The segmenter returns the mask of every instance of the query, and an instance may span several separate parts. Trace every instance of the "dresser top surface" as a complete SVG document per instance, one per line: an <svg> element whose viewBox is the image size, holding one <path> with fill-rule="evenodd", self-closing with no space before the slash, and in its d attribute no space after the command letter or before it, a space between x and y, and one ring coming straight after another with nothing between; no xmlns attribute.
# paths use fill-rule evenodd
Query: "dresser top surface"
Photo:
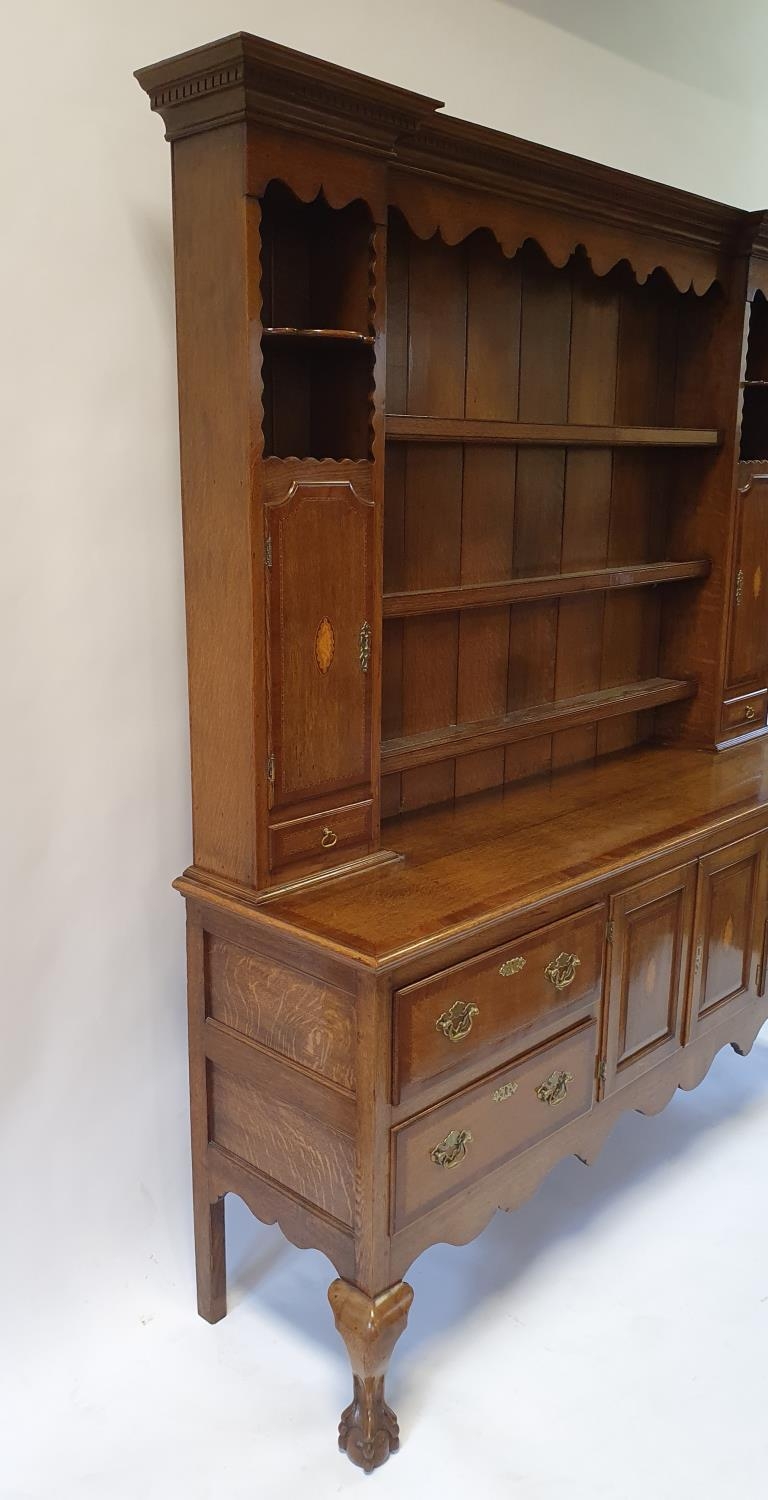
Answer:
<svg viewBox="0 0 768 1500"><path fill-rule="evenodd" d="M596 765L562 771L502 790L466 797L454 805L408 814L382 826L382 846L402 854L404 859L352 876L341 877L278 896L260 910L270 920L373 965L383 965L432 945L583 887L586 900L593 883L680 846L682 859L688 841L733 822L735 839L747 817L768 805L768 743L763 739L718 754L675 747L647 746L604 759Z"/></svg>

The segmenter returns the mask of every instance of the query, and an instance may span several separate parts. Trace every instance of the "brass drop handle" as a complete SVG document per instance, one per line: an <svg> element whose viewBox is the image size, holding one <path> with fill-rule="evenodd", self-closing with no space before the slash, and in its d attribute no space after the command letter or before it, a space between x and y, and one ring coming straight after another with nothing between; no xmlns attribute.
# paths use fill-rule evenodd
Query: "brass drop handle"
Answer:
<svg viewBox="0 0 768 1500"><path fill-rule="evenodd" d="M557 991L565 989L575 980L576 970L580 965L581 961L579 957L572 953L562 952L550 961L544 972Z"/></svg>
<svg viewBox="0 0 768 1500"><path fill-rule="evenodd" d="M479 1007L474 1002L456 1001L448 1010L439 1016L435 1024L437 1030L441 1032L450 1042L458 1042L467 1036L471 1030L474 1018L479 1014Z"/></svg>
<svg viewBox="0 0 768 1500"><path fill-rule="evenodd" d="M472 1142L472 1134L466 1130L451 1130L446 1137L433 1148L430 1154L432 1161L440 1167L451 1168L456 1166L466 1157L468 1144Z"/></svg>
<svg viewBox="0 0 768 1500"><path fill-rule="evenodd" d="M325 849L329 849L334 847L338 841L338 836L330 827L326 826L322 829L321 847Z"/></svg>
<svg viewBox="0 0 768 1500"><path fill-rule="evenodd" d="M569 1072L556 1070L543 1082L536 1088L536 1095L541 1102L550 1105L554 1105L562 1101L567 1095L568 1084L573 1080L573 1075Z"/></svg>
<svg viewBox="0 0 768 1500"><path fill-rule="evenodd" d="M756 717L756 709L752 704L748 704L745 710L745 718L747 722L752 722Z"/></svg>

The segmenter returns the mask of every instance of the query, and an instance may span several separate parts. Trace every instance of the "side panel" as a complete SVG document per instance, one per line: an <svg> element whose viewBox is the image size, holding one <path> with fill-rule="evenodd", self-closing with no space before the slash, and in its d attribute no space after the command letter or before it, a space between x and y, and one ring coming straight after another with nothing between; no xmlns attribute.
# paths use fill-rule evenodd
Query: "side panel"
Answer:
<svg viewBox="0 0 768 1500"><path fill-rule="evenodd" d="M257 207L243 198L244 131L234 126L175 142L173 150L175 268L181 463L193 806L194 863L200 868L247 884L256 883L254 764L263 760L264 724L254 711L254 684L260 641L254 637L251 519L251 432L249 352L249 298L254 280L247 259L258 248Z"/></svg>

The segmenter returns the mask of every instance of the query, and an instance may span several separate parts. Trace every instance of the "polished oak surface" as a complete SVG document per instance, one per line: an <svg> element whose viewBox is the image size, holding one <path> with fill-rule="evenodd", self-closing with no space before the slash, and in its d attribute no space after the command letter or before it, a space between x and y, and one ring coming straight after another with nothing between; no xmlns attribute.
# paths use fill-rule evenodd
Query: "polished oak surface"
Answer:
<svg viewBox="0 0 768 1500"><path fill-rule="evenodd" d="M622 1111L654 1112L702 1079L721 1046L747 1052L768 1013L768 651L768 220L440 115L438 102L241 33L143 70L138 76L172 141L179 398L190 702L194 864L176 884L186 898L193 1195L199 1313L213 1323L226 1314L224 1195L234 1192L297 1245L323 1251L339 1275L328 1295L354 1378L338 1436L343 1452L368 1472L399 1446L398 1422L383 1393L388 1361L410 1311L407 1268L430 1244L467 1242L502 1208L516 1208L566 1155L592 1161Z"/></svg>
<svg viewBox="0 0 768 1500"><path fill-rule="evenodd" d="M506 790L465 799L454 807L406 815L384 825L384 844L405 854L404 863L271 900L264 909L270 918L372 963L386 963L420 945L477 928L504 913L533 906L581 887L587 899L591 883L687 843L710 830L731 826L736 838L740 823L768 807L768 746L758 741L715 756L678 747L640 747L591 766L562 772Z"/></svg>

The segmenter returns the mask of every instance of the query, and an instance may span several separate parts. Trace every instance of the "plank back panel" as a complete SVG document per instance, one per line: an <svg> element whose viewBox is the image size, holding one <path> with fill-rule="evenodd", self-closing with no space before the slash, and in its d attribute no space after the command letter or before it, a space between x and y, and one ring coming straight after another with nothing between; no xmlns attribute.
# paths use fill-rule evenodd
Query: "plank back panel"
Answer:
<svg viewBox="0 0 768 1500"><path fill-rule="evenodd" d="M532 241L508 259L489 233L479 230L454 247L436 235L421 242L394 212L390 224L387 409L415 416L597 425L675 423L679 296L662 276L638 287L625 265L597 278L582 251L557 270ZM659 561L666 557L666 512L674 493L675 455L600 448L439 442L389 444L387 463L385 526L385 593L483 584L623 564ZM660 591L640 588L575 597L388 621L384 639L385 738L397 738L655 676L659 663ZM588 724L515 745L421 766L386 779L388 815L587 760L645 738L654 730L654 715L645 712Z"/></svg>

